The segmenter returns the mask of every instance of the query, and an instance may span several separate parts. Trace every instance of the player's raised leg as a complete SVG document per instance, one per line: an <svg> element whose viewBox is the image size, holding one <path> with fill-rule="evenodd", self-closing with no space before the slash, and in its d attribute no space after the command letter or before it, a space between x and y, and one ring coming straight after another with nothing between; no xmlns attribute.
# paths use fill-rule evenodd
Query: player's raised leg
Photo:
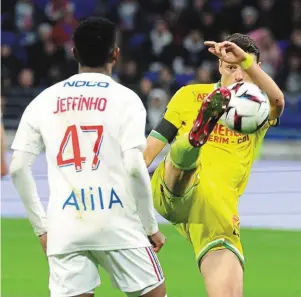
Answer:
<svg viewBox="0 0 301 297"><path fill-rule="evenodd" d="M230 91L226 88L218 88L207 97L202 105L193 127L189 134L180 136L171 146L171 148L165 163L164 174L164 181L166 186L173 194L181 196L186 192L193 182L194 174L195 169L199 166L198 161L201 148L206 142L214 127L227 108L230 100Z"/></svg>
<svg viewBox="0 0 301 297"><path fill-rule="evenodd" d="M223 249L209 252L204 256L200 264L200 270L203 276L208 297L243 297L243 270L240 262L237 256L231 251L227 249Z"/></svg>

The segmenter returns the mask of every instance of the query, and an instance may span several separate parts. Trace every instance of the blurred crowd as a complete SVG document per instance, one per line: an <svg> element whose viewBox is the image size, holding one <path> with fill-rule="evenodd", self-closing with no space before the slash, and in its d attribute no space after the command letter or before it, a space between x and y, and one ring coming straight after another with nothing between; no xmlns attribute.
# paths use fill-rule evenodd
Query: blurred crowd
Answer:
<svg viewBox="0 0 301 297"><path fill-rule="evenodd" d="M301 0L127 0L2 0L2 43L1 47L2 65L2 94L7 105L4 115L8 128L14 128L25 106L44 88L77 72L77 65L71 54L72 43L71 39L72 31L81 19L93 15L105 16L116 22L120 29L118 41L122 51L122 57L115 69L114 78L138 93L148 111L148 130L156 124L162 115L170 98L178 88L189 83L207 83L219 80L216 58L208 52L203 43L206 40L220 41L230 34L236 32L248 34L256 40L261 51L262 68L270 74L287 94L288 110L288 123L292 118L290 114L301 110Z"/></svg>

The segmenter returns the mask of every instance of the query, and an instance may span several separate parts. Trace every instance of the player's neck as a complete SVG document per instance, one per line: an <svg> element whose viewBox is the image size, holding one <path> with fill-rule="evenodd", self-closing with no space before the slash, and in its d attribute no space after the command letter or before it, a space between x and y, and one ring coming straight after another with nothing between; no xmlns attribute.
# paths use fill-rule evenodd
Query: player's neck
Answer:
<svg viewBox="0 0 301 297"><path fill-rule="evenodd" d="M79 73L98 73L110 76L112 75L112 71L111 66L110 68L108 64L107 66L102 67L98 67L94 68L83 66L79 66Z"/></svg>

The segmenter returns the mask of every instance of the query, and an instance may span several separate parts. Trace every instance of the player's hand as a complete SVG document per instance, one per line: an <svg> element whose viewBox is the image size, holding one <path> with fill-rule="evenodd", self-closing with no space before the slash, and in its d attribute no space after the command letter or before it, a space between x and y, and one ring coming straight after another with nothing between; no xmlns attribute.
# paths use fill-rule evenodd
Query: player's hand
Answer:
<svg viewBox="0 0 301 297"><path fill-rule="evenodd" d="M164 235L159 231L154 234L150 236L149 237L150 243L152 244L154 252L158 253L161 249L165 243L166 239Z"/></svg>
<svg viewBox="0 0 301 297"><path fill-rule="evenodd" d="M227 41L222 42L218 43L213 41L208 41L204 42L204 44L209 47L208 51L215 55L220 59L230 64L239 64L246 59L247 53L234 43Z"/></svg>
<svg viewBox="0 0 301 297"><path fill-rule="evenodd" d="M45 233L39 236L39 237L41 245L45 254L46 254L47 246L47 233Z"/></svg>

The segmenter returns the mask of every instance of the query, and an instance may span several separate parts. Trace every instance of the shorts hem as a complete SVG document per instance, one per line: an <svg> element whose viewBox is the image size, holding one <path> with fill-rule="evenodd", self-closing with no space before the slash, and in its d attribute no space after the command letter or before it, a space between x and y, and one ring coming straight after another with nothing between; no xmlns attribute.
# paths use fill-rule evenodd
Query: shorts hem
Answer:
<svg viewBox="0 0 301 297"><path fill-rule="evenodd" d="M155 283L142 288L133 289L133 288L130 289L126 288L128 289L119 288L123 293L128 294L133 294L137 292L139 292L143 295L147 294L148 293L153 290L159 286L163 283L164 283L165 279L166 278L162 277L164 278L159 281L158 281Z"/></svg>
<svg viewBox="0 0 301 297"><path fill-rule="evenodd" d="M227 249L233 252L238 258L243 268L245 263L244 257L236 247L224 238L219 238L221 239L214 240L210 242L203 248L201 250L196 259L199 266L200 264L200 263L205 254L209 252L212 249L219 246L223 249Z"/></svg>
<svg viewBox="0 0 301 297"><path fill-rule="evenodd" d="M99 279L95 284L88 287L86 288L88 289L78 290L76 293L72 292L72 294L71 296L75 296L85 294L95 290L95 289L101 285L101 281ZM70 295L69 293L68 295L62 294L58 294L55 292L53 293L50 288L50 297L70 297Z"/></svg>

